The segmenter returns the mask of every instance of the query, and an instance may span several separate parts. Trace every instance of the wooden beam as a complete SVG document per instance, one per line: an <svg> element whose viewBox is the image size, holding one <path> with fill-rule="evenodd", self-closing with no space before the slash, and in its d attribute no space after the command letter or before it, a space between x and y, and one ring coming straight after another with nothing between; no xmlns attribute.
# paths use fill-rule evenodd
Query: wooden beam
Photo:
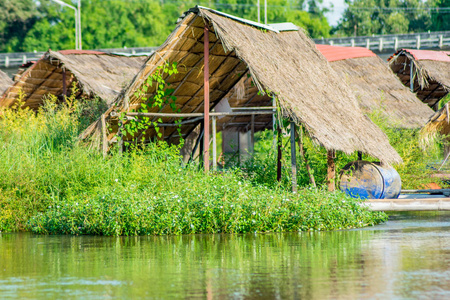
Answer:
<svg viewBox="0 0 450 300"><path fill-rule="evenodd" d="M119 154L122 154L123 152L124 136L122 132L123 128L123 121L121 120L119 120L118 125L119 125L118 132L119 139L118 140Z"/></svg>
<svg viewBox="0 0 450 300"><path fill-rule="evenodd" d="M310 181L314 188L315 187L316 187L315 179L310 166L304 149L303 138L303 130L302 126L300 126L298 135L299 139L298 144L299 142L299 149L300 155L303 159L305 163L305 165Z"/></svg>
<svg viewBox="0 0 450 300"><path fill-rule="evenodd" d="M107 132L106 123L105 114L102 114L101 118L102 134L102 147L103 157L106 157L107 155L108 149L108 145Z"/></svg>
<svg viewBox="0 0 450 300"><path fill-rule="evenodd" d="M254 142L255 126L255 115L251 115L251 135L250 140L251 146L250 144L251 148L250 150L253 154L254 150Z"/></svg>
<svg viewBox="0 0 450 300"><path fill-rule="evenodd" d="M291 132L290 136L291 148L291 162L292 182L292 192L296 193L297 191L297 172L296 151L296 147L295 138L296 126L294 122L291 122L290 127Z"/></svg>
<svg viewBox="0 0 450 300"><path fill-rule="evenodd" d="M217 133L216 124L216 118L214 115L212 118L212 126L213 144L212 148L213 146L212 152L213 150L213 160L212 164L213 166L213 170L216 171L217 169L217 142L216 137Z"/></svg>
<svg viewBox="0 0 450 300"><path fill-rule="evenodd" d="M63 68L62 73L63 89L63 95L66 96L67 96L67 89L66 74L66 70L67 69Z"/></svg>
<svg viewBox="0 0 450 300"><path fill-rule="evenodd" d="M277 128L277 181L280 182L281 180L282 162L281 163L282 157L282 132L280 124L276 124L278 125Z"/></svg>
<svg viewBox="0 0 450 300"><path fill-rule="evenodd" d="M327 181L328 189L330 192L335 191L335 174L336 170L334 158L335 158L335 151L333 150L327 150Z"/></svg>
<svg viewBox="0 0 450 300"><path fill-rule="evenodd" d="M148 117L154 116L163 117L181 118L190 117L204 117L205 113L160 113L156 112L152 113L153 112L145 113L135 112L126 113L126 116L135 117L135 116ZM209 112L209 116L241 116L262 115L271 115L275 113L272 111L262 110L264 111L254 111L232 112ZM114 113L110 116L115 116L118 114Z"/></svg>
<svg viewBox="0 0 450 300"><path fill-rule="evenodd" d="M410 198L408 199L374 199L366 200L360 204L366 206L372 211L450 211L450 198Z"/></svg>
<svg viewBox="0 0 450 300"><path fill-rule="evenodd" d="M205 173L209 173L209 125L210 127L209 120L209 106L210 108L209 101L210 101L209 86L210 82L209 81L209 32L208 24L205 24L204 27L204 167Z"/></svg>

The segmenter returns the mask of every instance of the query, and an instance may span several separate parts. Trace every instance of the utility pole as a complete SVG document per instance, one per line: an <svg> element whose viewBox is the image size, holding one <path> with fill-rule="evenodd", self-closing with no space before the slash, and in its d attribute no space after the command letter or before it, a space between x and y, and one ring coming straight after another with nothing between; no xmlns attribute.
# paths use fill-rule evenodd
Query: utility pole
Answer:
<svg viewBox="0 0 450 300"><path fill-rule="evenodd" d="M75 48L76 50L80 50L82 49L81 42L81 0L78 0L78 4L77 7L75 7L66 3L61 0L50 0L61 5L62 6L67 7L74 10L75 14Z"/></svg>

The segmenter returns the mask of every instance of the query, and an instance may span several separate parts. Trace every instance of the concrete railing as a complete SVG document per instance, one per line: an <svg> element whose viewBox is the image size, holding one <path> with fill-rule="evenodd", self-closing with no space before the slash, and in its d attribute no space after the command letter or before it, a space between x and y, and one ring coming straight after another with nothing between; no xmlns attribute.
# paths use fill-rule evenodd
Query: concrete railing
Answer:
<svg viewBox="0 0 450 300"><path fill-rule="evenodd" d="M390 51L394 52L401 48L420 49L443 49L450 48L450 31L442 31L440 32L421 33L411 34L388 35L368 36L337 38L317 39L313 40L318 44L325 44L338 46L357 47L364 47L376 52Z"/></svg>
<svg viewBox="0 0 450 300"><path fill-rule="evenodd" d="M317 44L326 44L330 45L356 47L354 46L365 47L376 52L385 52L389 51L393 52L401 48L426 49L446 49L450 48L450 31L443 31L439 32L391 35L367 36L340 38L314 39ZM40 59L45 52L30 52L26 53L0 53L0 67L6 68L19 66L27 62ZM132 54L149 54L157 48L155 47L141 47L139 48L125 48L103 49L98 49L98 51L103 51L109 53Z"/></svg>

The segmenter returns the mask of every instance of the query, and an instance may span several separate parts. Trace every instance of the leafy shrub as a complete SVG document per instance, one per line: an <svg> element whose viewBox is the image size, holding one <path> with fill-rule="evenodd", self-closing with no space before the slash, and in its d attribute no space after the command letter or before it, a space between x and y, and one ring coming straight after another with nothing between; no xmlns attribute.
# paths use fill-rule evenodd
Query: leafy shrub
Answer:
<svg viewBox="0 0 450 300"><path fill-rule="evenodd" d="M225 232L229 233L252 232L291 231L314 229L323 230L358 227L381 222L385 219L384 213L372 213L361 207L353 200L340 193L329 194L323 190L302 190L296 195L281 187L269 187L244 179L245 174L239 170L216 173L207 176L195 165L182 166L178 147L170 147L164 143L152 144L140 147L123 155L113 153L105 160L98 151L86 147L77 140L83 111L75 101L56 106L55 99L49 98L43 108L37 114L27 109L3 110L0 120L0 150L2 158L0 162L0 231L29 230L39 233L95 234L110 235L208 233Z"/></svg>

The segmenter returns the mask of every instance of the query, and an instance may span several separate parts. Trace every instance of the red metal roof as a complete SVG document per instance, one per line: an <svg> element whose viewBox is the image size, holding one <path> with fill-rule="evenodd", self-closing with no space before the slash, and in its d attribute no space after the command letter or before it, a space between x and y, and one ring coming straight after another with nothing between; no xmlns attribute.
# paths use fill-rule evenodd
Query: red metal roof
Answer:
<svg viewBox="0 0 450 300"><path fill-rule="evenodd" d="M326 45L320 44L316 44L317 49L324 55L329 62L348 59L364 57L372 57L377 55L368 49L361 47L346 47Z"/></svg>
<svg viewBox="0 0 450 300"><path fill-rule="evenodd" d="M61 50L57 52L60 53L64 55L79 54L99 55L106 54L105 52L96 51L88 50Z"/></svg>
<svg viewBox="0 0 450 300"><path fill-rule="evenodd" d="M404 49L398 50L394 56L395 56L404 51L405 51L409 53L413 56L415 60L426 60L439 61L450 62L450 57L448 52L441 51L425 50ZM393 55L392 57L387 60L393 59Z"/></svg>

